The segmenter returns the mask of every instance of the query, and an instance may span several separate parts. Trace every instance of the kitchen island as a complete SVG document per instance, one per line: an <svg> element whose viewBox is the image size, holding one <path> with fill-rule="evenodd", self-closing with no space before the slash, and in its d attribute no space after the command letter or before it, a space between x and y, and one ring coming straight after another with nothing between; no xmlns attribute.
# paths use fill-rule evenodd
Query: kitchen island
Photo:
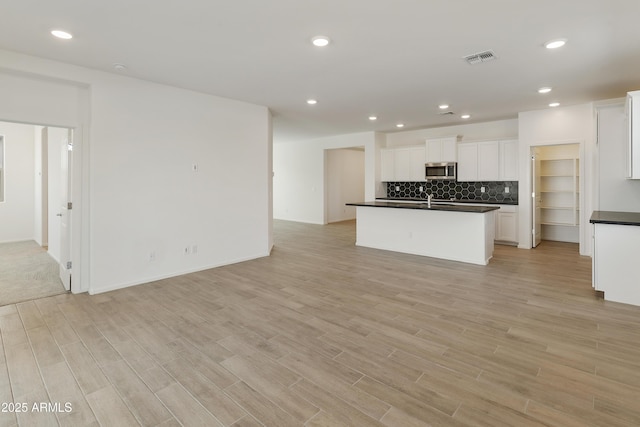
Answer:
<svg viewBox="0 0 640 427"><path fill-rule="evenodd" d="M484 206L459 206L437 203L402 203L387 201L350 203L346 205L356 206L356 245L360 246L483 265L487 265L493 254L495 230L494 214L498 207Z"/></svg>
<svg viewBox="0 0 640 427"><path fill-rule="evenodd" d="M590 221L593 225L594 246L592 262L593 268L592 281L595 289L604 293L604 299L607 300L640 306L640 283L638 279L638 254L640 254L640 212L593 211Z"/></svg>

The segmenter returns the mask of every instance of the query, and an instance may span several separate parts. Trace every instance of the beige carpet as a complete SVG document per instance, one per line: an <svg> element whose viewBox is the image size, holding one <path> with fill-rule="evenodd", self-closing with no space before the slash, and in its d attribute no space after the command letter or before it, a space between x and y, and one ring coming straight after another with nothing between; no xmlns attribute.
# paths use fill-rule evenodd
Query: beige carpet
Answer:
<svg viewBox="0 0 640 427"><path fill-rule="evenodd" d="M25 242L6 243L0 244L0 306L59 294L66 292L59 278L59 267L56 261L39 245L34 241L23 241Z"/></svg>

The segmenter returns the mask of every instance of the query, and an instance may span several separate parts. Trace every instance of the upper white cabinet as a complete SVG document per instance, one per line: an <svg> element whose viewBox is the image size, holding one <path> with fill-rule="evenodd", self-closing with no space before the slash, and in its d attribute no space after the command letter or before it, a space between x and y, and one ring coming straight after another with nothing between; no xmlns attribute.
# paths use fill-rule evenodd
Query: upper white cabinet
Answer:
<svg viewBox="0 0 640 427"><path fill-rule="evenodd" d="M500 141L500 180L507 181L516 181L519 179L518 168L518 163L519 145L518 140L507 140L503 141Z"/></svg>
<svg viewBox="0 0 640 427"><path fill-rule="evenodd" d="M518 140L506 140L504 141L490 141L463 143L458 145L458 181L518 181Z"/></svg>
<svg viewBox="0 0 640 427"><path fill-rule="evenodd" d="M385 182L402 181L425 181L425 147L421 146L415 146L413 147L407 147L391 149L389 148L381 150L381 181Z"/></svg>
<svg viewBox="0 0 640 427"><path fill-rule="evenodd" d="M424 146L418 146L409 148L410 156L410 181L425 181L425 173L426 151Z"/></svg>
<svg viewBox="0 0 640 427"><path fill-rule="evenodd" d="M381 181L386 182L395 180L395 149L381 149Z"/></svg>
<svg viewBox="0 0 640 427"><path fill-rule="evenodd" d="M457 162L457 147L459 136L453 136L444 138L428 139L426 141L426 162Z"/></svg>
<svg viewBox="0 0 640 427"><path fill-rule="evenodd" d="M478 145L475 143L465 143L463 144L459 144L458 149L457 179L459 181L466 182L478 180Z"/></svg>
<svg viewBox="0 0 640 427"><path fill-rule="evenodd" d="M640 91L635 91L627 93L626 109L628 125L627 167L627 178L632 179L640 179Z"/></svg>
<svg viewBox="0 0 640 427"><path fill-rule="evenodd" d="M501 180L500 173L500 145L499 141L489 141L487 142L482 142L478 143L478 181L496 181Z"/></svg>

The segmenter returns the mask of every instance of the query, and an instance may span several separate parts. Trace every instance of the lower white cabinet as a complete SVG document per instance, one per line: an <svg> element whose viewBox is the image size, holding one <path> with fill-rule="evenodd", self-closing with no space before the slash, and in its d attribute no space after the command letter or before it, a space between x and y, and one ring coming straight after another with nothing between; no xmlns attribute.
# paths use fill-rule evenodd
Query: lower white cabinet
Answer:
<svg viewBox="0 0 640 427"><path fill-rule="evenodd" d="M638 253L640 253L640 226L599 223L595 223L594 228L594 248L592 261L593 269L592 277L594 289L604 292L604 299L611 301L640 306L640 284L638 280Z"/></svg>
<svg viewBox="0 0 640 427"><path fill-rule="evenodd" d="M496 233L495 240L501 242L516 244L518 243L518 210L517 206L509 205L501 205L501 209L497 211L496 218Z"/></svg>
<svg viewBox="0 0 640 427"><path fill-rule="evenodd" d="M495 211L495 237L494 239L496 243L512 245L518 245L518 206L516 205L476 204L473 205L486 206L500 206L499 210ZM452 203L456 205L466 205L466 203Z"/></svg>

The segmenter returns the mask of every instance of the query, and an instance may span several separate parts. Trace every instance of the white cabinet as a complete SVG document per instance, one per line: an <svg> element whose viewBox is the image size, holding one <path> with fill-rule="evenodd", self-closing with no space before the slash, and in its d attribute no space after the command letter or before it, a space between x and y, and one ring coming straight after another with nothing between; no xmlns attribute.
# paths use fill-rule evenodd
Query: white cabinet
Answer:
<svg viewBox="0 0 640 427"><path fill-rule="evenodd" d="M410 156L410 181L425 181L425 173L426 151L424 146L418 146L409 148Z"/></svg>
<svg viewBox="0 0 640 427"><path fill-rule="evenodd" d="M594 223L594 245L592 262L593 268L592 280L595 289L603 292L605 300L640 306L640 287L638 281L638 253L640 253L640 226L634 225L624 225L613 223ZM614 215L613 220L617 220L618 212L606 212Z"/></svg>
<svg viewBox="0 0 640 427"><path fill-rule="evenodd" d="M411 171L410 172L411 164L411 154L410 150L405 148L406 149L395 149L394 158L394 181L410 181Z"/></svg>
<svg viewBox="0 0 640 427"><path fill-rule="evenodd" d="M381 149L381 181L386 182L417 181L425 181L425 147L421 146L416 146L412 147L407 147L392 149Z"/></svg>
<svg viewBox="0 0 640 427"><path fill-rule="evenodd" d="M458 136L452 136L452 137L429 139L426 140L426 162L457 162L457 145L459 138Z"/></svg>
<svg viewBox="0 0 640 427"><path fill-rule="evenodd" d="M514 245L518 245L518 205L473 204L477 206L484 206L499 207L500 209L495 212L495 235L494 239L496 243L501 244ZM469 205L466 203L452 203L455 205Z"/></svg>
<svg viewBox="0 0 640 427"><path fill-rule="evenodd" d="M395 150L391 149L381 149L381 181L386 182L395 180Z"/></svg>
<svg viewBox="0 0 640 427"><path fill-rule="evenodd" d="M509 205L501 205L496 214L496 233L495 240L501 242L516 244L518 243L518 237L517 233L518 229L518 210L517 206Z"/></svg>
<svg viewBox="0 0 640 427"><path fill-rule="evenodd" d="M500 159L500 145L498 141L478 142L478 154L477 181L497 181L501 179L499 175L500 169L499 161Z"/></svg>
<svg viewBox="0 0 640 427"><path fill-rule="evenodd" d="M463 143L458 145L458 181L476 182L481 181L518 181L517 163L518 165L518 140L508 140L506 141L490 141Z"/></svg>
<svg viewBox="0 0 640 427"><path fill-rule="evenodd" d="M519 145L518 140L506 140L504 141L500 141L500 158L499 162L500 168L500 180L507 181L519 181L518 166Z"/></svg>
<svg viewBox="0 0 640 427"><path fill-rule="evenodd" d="M458 149L457 179L457 181L466 182L473 182L478 180L478 147L476 143L466 143L462 144L459 144Z"/></svg>
<svg viewBox="0 0 640 427"><path fill-rule="evenodd" d="M627 93L626 109L628 125L627 165L627 178L632 179L640 179L640 91L635 91Z"/></svg>

